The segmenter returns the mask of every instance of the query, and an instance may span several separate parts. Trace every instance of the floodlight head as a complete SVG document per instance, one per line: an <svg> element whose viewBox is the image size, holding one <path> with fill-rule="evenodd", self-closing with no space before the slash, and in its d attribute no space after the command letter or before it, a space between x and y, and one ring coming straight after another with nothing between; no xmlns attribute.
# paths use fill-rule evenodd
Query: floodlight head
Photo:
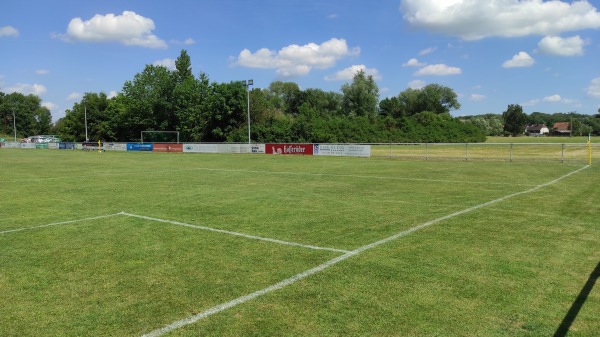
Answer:
<svg viewBox="0 0 600 337"><path fill-rule="evenodd" d="M253 85L253 80L251 79L249 80L248 81L248 86Z"/></svg>
<svg viewBox="0 0 600 337"><path fill-rule="evenodd" d="M246 80L242 80L241 82L244 86L248 85L246 83Z"/></svg>

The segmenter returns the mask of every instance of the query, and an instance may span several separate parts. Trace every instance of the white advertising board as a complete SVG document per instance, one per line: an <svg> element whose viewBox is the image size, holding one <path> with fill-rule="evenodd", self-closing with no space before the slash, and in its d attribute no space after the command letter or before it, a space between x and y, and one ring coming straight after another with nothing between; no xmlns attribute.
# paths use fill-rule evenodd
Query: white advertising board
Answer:
<svg viewBox="0 0 600 337"><path fill-rule="evenodd" d="M217 153L218 149L217 148L217 144L183 144L183 152L198 153Z"/></svg>
<svg viewBox="0 0 600 337"><path fill-rule="evenodd" d="M371 153L371 145L358 145L336 144L314 144L313 155L322 156L342 156L365 157L370 157Z"/></svg>
<svg viewBox="0 0 600 337"><path fill-rule="evenodd" d="M48 143L48 149L59 149L59 143Z"/></svg>
<svg viewBox="0 0 600 337"><path fill-rule="evenodd" d="M125 143L105 143L104 146L104 150L109 151L127 151L127 144Z"/></svg>
<svg viewBox="0 0 600 337"><path fill-rule="evenodd" d="M21 145L20 147L24 149L36 149L36 144L34 143L22 143L19 145Z"/></svg>
<svg viewBox="0 0 600 337"><path fill-rule="evenodd" d="M21 143L17 142L10 142L6 141L6 142L2 144L2 147L7 148L19 148L21 147Z"/></svg>

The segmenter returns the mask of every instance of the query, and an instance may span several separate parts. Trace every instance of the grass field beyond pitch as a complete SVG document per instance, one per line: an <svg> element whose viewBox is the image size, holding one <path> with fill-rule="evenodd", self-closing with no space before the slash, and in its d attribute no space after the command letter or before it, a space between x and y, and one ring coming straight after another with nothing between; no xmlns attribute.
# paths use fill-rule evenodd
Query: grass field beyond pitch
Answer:
<svg viewBox="0 0 600 337"><path fill-rule="evenodd" d="M383 159L237 155L164 154L2 149L0 155L1 172L0 217L0 336L139 336L290 279L289 284L167 332L168 336L341 336L421 336L444 335L481 336L545 336L554 334L562 323L574 337L600 335L600 293L597 287L582 293L600 262L600 228L596 219L600 211L599 171L593 166L569 175L585 166L581 163L396 161ZM369 245L429 222L430 226L376 246ZM305 277L296 276L348 254L345 258ZM576 315L568 314L576 302L583 302Z"/></svg>

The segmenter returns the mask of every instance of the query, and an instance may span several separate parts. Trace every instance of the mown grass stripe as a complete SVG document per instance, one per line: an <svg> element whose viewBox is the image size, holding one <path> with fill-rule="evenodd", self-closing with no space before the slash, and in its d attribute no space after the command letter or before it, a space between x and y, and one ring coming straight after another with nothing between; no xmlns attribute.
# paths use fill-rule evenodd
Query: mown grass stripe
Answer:
<svg viewBox="0 0 600 337"><path fill-rule="evenodd" d="M554 184L589 167L585 166L546 183L524 191L514 193L441 217L411 228L386 238L358 248L345 254L330 260L320 265L286 279L270 286L227 302L218 305L199 313L174 322L141 336L143 337L157 337L198 321L217 313L244 303L261 296L283 288L307 277L322 271L355 255L423 229L432 225L487 206L501 202L514 197L530 193Z"/></svg>

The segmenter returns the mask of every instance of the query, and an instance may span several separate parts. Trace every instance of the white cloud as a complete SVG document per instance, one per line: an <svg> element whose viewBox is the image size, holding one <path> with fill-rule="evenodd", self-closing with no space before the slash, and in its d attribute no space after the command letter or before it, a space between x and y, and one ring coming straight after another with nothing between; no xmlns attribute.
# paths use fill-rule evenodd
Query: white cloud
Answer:
<svg viewBox="0 0 600 337"><path fill-rule="evenodd" d="M408 87L412 89L421 89L425 87L427 85L425 81L419 80L414 80L408 83Z"/></svg>
<svg viewBox="0 0 600 337"><path fill-rule="evenodd" d="M50 71L43 69L39 69L38 71L37 69L35 73L38 75L47 75L51 72Z"/></svg>
<svg viewBox="0 0 600 337"><path fill-rule="evenodd" d="M372 76L374 80L379 80L382 78L377 69L373 68L368 68L364 65L354 65L338 72L334 75L326 76L325 79L327 81L347 81L352 80L357 73L362 70L367 76Z"/></svg>
<svg viewBox="0 0 600 337"><path fill-rule="evenodd" d="M430 31L459 37L466 40L475 40L493 36L508 37L516 37L536 35L546 36L555 35L566 32L600 28L600 14L594 6L585 0L567 2L555 0L551 1L535 0L490 0L486 1L476 0L401 0L400 9L404 14L404 19L412 26Z"/></svg>
<svg viewBox="0 0 600 337"><path fill-rule="evenodd" d="M12 37L18 37L19 35L19 33L17 29L11 26L3 26L5 27L0 27L0 37L5 37L3 36Z"/></svg>
<svg viewBox="0 0 600 337"><path fill-rule="evenodd" d="M457 75L462 73L462 69L455 67L451 67L447 65L443 64L436 64L434 65L429 65L421 69L414 73L415 76L438 76Z"/></svg>
<svg viewBox="0 0 600 337"><path fill-rule="evenodd" d="M39 96L47 92L46 86L39 84L30 84L18 83L14 86L4 87L0 88L0 92L1 91L8 93L13 93L15 92L27 95L31 94Z"/></svg>
<svg viewBox="0 0 600 337"><path fill-rule="evenodd" d="M350 49L347 45L346 40L333 38L320 44L310 43L302 46L296 45L292 45L285 47L278 51L273 51L266 48L260 49L254 53L247 49L242 50L237 58L234 62L235 65L252 68L275 69L280 76L288 77L308 74L313 68L326 69L335 65L337 61L345 57L354 56L360 54L360 48L354 48Z"/></svg>
<svg viewBox="0 0 600 337"><path fill-rule="evenodd" d="M187 46L196 44L196 42L195 40L191 38L188 38L183 41L175 40L173 40L169 41L173 44L180 45L187 45Z"/></svg>
<svg viewBox="0 0 600 337"><path fill-rule="evenodd" d="M579 35L568 38L563 38L556 36L549 36L545 37L538 43L539 51L544 54L562 56L579 56L584 54L584 47L586 43Z"/></svg>
<svg viewBox="0 0 600 337"><path fill-rule="evenodd" d="M485 95L477 94L471 94L470 96L470 100L473 101L482 101L486 99L487 97Z"/></svg>
<svg viewBox="0 0 600 337"><path fill-rule="evenodd" d="M540 101L539 99L532 99L532 100L525 102L524 102L520 105L525 106L533 106L537 105Z"/></svg>
<svg viewBox="0 0 600 337"><path fill-rule="evenodd" d="M53 111L57 109L58 107L57 105L51 102L42 102L41 105L42 106L47 108L48 110Z"/></svg>
<svg viewBox="0 0 600 337"><path fill-rule="evenodd" d="M113 90L114 91L110 91L107 96L108 99L111 99L117 96L118 94L118 92Z"/></svg>
<svg viewBox="0 0 600 337"><path fill-rule="evenodd" d="M556 94L555 95L544 97L543 101L546 102L560 102L562 99L560 95Z"/></svg>
<svg viewBox="0 0 600 337"><path fill-rule="evenodd" d="M427 65L427 63L425 63L419 62L416 58L412 58L409 60L404 64L403 63L403 67L423 67Z"/></svg>
<svg viewBox="0 0 600 337"><path fill-rule="evenodd" d="M596 98L600 98L600 77L595 77L597 78L592 79L587 89L587 94L591 97Z"/></svg>
<svg viewBox="0 0 600 337"><path fill-rule="evenodd" d="M504 62L502 66L504 68L528 67L532 66L535 62L535 61L528 53L521 51L523 52L520 52L516 55L510 60Z"/></svg>
<svg viewBox="0 0 600 337"><path fill-rule="evenodd" d="M165 59L159 60L154 62L153 65L158 66L163 66L170 70L175 70L176 68L175 61L174 59L166 58Z"/></svg>
<svg viewBox="0 0 600 337"><path fill-rule="evenodd" d="M118 42L124 45L131 46L139 46L149 48L167 48L167 43L151 33L155 28L154 21L130 11L125 11L120 15L111 14L103 15L96 14L92 19L84 21L80 18L73 18L68 25L66 34L55 35L71 42L79 41L90 42Z"/></svg>
<svg viewBox="0 0 600 337"><path fill-rule="evenodd" d="M423 56L431 53L435 51L436 49L437 51L437 47L431 47L420 51L419 54L421 56Z"/></svg>
<svg viewBox="0 0 600 337"><path fill-rule="evenodd" d="M72 92L71 95L70 93L66 99L68 101L77 101L84 97L83 96L81 93L76 92Z"/></svg>

